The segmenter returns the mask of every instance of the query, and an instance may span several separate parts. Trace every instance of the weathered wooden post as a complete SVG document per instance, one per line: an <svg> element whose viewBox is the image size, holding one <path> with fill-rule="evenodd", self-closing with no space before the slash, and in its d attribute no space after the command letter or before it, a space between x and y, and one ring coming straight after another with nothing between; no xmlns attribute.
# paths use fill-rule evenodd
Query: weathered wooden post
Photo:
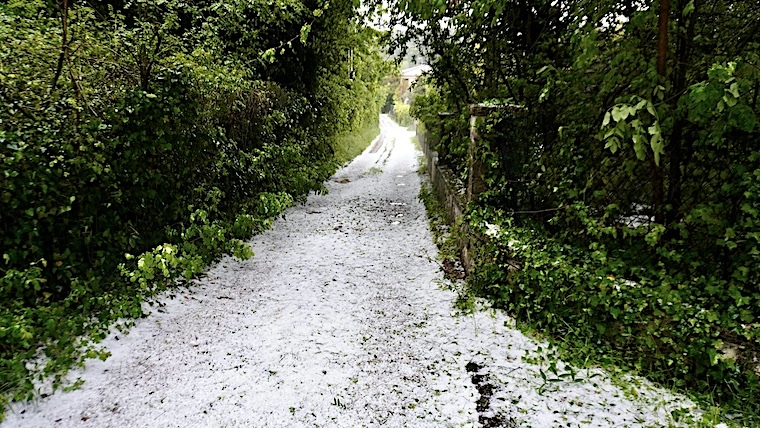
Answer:
<svg viewBox="0 0 760 428"><path fill-rule="evenodd" d="M468 152L468 164L467 203L476 201L479 195L487 189L485 179L486 167L483 162L483 150L491 149L490 144L488 148L483 147L481 135L478 130L478 125L482 120L493 112L498 110L500 106L480 104L476 104L469 107L470 117L470 142Z"/></svg>
<svg viewBox="0 0 760 428"><path fill-rule="evenodd" d="M524 108L520 106L508 104L503 105L481 104L475 104L469 106L470 116L470 143L468 151L468 162L469 170L467 188L467 203L477 201L478 195L484 192L487 188L486 180L487 166L483 163L484 151L497 151L498 148L495 141L491 140L487 147L482 143L482 138L478 130L478 125L482 122L484 118L497 111L507 110L511 115Z"/></svg>

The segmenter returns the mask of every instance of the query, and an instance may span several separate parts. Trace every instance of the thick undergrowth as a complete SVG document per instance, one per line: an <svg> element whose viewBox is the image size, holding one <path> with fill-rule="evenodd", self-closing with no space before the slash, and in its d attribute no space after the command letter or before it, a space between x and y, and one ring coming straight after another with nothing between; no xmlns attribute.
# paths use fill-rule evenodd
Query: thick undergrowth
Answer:
<svg viewBox="0 0 760 428"><path fill-rule="evenodd" d="M149 297L201 272L211 262L228 252L244 259L253 255L245 240L265 228L285 208L314 191L322 191L322 182L377 134L381 79L387 68L377 49L377 33L360 25L354 1L282 1L218 1L196 6L180 1L145 2L111 1L92 6L66 1L3 2L0 10L0 154L0 408L10 400L29 398L44 377L57 386L66 370L87 357L102 356L92 346L116 320L141 317Z"/></svg>
<svg viewBox="0 0 760 428"><path fill-rule="evenodd" d="M396 23L412 29L396 38L400 47L415 38L432 67L428 85L418 87L411 114L423 121L439 157L464 183L473 178L479 187L467 213L471 230L490 236L483 248L470 283L474 290L513 312L519 319L599 361L615 360L658 382L701 394L757 424L760 365L760 235L756 232L760 213L760 153L757 148L759 95L757 17L760 12L756 2L683 1L643 3L610 1L529 1L509 3L473 0L439 5L421 1L395 1ZM470 149L471 105L477 105L479 139ZM446 20L446 28L432 24Z"/></svg>

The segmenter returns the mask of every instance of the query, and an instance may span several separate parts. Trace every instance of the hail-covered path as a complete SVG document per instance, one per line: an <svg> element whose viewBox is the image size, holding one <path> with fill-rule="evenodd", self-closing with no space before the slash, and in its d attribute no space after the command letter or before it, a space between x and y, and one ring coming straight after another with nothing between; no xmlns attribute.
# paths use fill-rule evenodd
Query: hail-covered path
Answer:
<svg viewBox="0 0 760 428"><path fill-rule="evenodd" d="M559 362L555 371L543 357L542 343L522 335L503 312L482 308L469 314L458 313L453 306L456 295L445 285L423 205L417 200L422 178L417 173L420 153L412 146L411 133L382 116L382 134L374 144L326 183L329 194L309 197L307 204L293 207L266 232L251 239L256 256L245 262L225 257L189 288L159 299L165 305L137 323L127 335L115 332L103 343L113 355L104 362L93 360L78 374L86 382L75 392L63 392L13 407L1 427L450 427L667 426L673 410L683 408L698 414L695 404L634 378L613 381L601 370L575 370Z"/></svg>

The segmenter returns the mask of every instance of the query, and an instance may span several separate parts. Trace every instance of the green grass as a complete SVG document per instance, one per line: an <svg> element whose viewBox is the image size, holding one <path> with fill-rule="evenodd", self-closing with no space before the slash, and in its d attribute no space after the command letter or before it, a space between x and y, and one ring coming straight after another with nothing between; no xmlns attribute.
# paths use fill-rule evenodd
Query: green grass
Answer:
<svg viewBox="0 0 760 428"><path fill-rule="evenodd" d="M357 131L345 133L336 137L334 146L335 152L335 160L341 165L353 159L364 151L370 144L380 133L379 124L375 122L370 122Z"/></svg>

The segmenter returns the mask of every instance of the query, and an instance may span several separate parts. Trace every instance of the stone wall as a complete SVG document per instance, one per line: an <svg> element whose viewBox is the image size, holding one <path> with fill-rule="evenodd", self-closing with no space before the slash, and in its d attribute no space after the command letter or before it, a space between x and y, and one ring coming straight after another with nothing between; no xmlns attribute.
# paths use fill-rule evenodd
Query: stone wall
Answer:
<svg viewBox="0 0 760 428"><path fill-rule="evenodd" d="M430 140L428 131L417 133L418 139L426 159L427 169L431 184L438 200L444 208L448 224L453 227L459 227L457 238L457 243L459 247L461 261L467 273L471 272L472 264L473 244L475 239L469 232L466 222L460 221L466 209L465 195L460 193L454 183L450 171L439 164L438 153L430 148L429 144Z"/></svg>

